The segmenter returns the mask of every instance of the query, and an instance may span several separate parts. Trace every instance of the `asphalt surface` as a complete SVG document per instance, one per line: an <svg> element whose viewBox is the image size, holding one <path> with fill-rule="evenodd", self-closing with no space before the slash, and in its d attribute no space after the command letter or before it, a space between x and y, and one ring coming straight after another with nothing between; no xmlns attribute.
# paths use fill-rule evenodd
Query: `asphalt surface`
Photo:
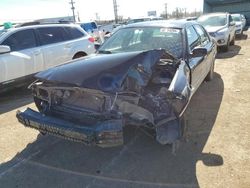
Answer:
<svg viewBox="0 0 250 188"><path fill-rule="evenodd" d="M229 52L218 54L215 67L215 78L210 82L204 82L193 97L186 112L187 126L186 141L182 141L174 156L170 146L163 146L157 143L152 136L140 128L128 127L124 130L125 138L125 145L118 147L105 149L96 147L91 147L50 136L41 136L38 131L24 127L16 121L15 115L16 109L22 109L28 107L35 108L30 92L24 88L15 90L0 96L0 187L19 187L32 188L57 187L120 188L134 187L143 188L175 188L198 187L229 187L246 188L250 187L250 143L249 134L250 119L249 115L250 107L250 36L248 31L242 38L237 40L235 46L231 46Z"/></svg>

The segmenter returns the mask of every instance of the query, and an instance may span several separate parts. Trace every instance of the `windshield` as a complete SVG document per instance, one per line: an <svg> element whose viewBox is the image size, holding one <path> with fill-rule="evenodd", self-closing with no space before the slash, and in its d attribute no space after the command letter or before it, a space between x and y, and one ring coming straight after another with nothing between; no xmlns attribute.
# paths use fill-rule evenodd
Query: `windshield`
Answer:
<svg viewBox="0 0 250 188"><path fill-rule="evenodd" d="M165 49L166 51L179 58L182 57L182 51L183 47L181 30L179 29L170 28L152 27L143 27L139 28L124 28L119 30L112 35L99 49L99 53L116 53L127 52L140 51L156 49Z"/></svg>
<svg viewBox="0 0 250 188"><path fill-rule="evenodd" d="M202 16L197 20L199 23L205 27L208 26L222 26L226 25L227 21L227 16L225 15L215 15L213 16Z"/></svg>
<svg viewBox="0 0 250 188"><path fill-rule="evenodd" d="M232 15L232 17L233 21L238 22L242 21L241 20L241 19L240 15Z"/></svg>

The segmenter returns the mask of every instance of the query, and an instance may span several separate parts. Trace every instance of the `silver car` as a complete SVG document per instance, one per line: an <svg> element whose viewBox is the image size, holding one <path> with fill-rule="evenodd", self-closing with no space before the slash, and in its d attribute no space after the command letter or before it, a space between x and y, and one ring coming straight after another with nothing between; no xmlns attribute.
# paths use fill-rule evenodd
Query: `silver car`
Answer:
<svg viewBox="0 0 250 188"><path fill-rule="evenodd" d="M243 30L244 30L246 24L246 20L244 16L245 15L239 14L232 14L232 18L236 24L236 35L241 35L243 34Z"/></svg>
<svg viewBox="0 0 250 188"><path fill-rule="evenodd" d="M199 17L197 21L202 25L203 25L209 34L216 40L217 46L221 48L225 51L229 51L228 50L229 45L234 45L235 39L236 25L232 18L232 16L228 13L209 13L211 14L206 14Z"/></svg>

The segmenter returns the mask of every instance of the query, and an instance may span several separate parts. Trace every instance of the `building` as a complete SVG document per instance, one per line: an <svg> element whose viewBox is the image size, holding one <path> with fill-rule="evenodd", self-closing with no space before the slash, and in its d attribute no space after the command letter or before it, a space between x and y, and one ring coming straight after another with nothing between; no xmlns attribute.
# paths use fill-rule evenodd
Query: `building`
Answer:
<svg viewBox="0 0 250 188"><path fill-rule="evenodd" d="M236 13L244 14L247 20L247 25L250 25L250 0L204 0L203 12L205 13L216 12L223 12Z"/></svg>

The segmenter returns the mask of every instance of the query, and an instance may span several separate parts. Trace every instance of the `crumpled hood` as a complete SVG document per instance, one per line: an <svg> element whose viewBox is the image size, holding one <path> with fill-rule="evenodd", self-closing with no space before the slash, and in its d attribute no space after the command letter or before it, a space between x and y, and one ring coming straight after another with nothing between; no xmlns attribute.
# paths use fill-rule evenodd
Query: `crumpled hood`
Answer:
<svg viewBox="0 0 250 188"><path fill-rule="evenodd" d="M210 33L213 32L211 33L216 32L225 28L227 27L224 26L206 26L205 28L209 34Z"/></svg>
<svg viewBox="0 0 250 188"><path fill-rule="evenodd" d="M125 78L129 76L133 78L137 81L138 85L146 85L149 80L152 73L152 68L159 60L164 54L166 54L165 50L152 50L143 52L142 51L136 52L132 52L113 54L101 54L90 56L86 58L79 59L69 63L43 71L35 75L36 79L51 81L51 82L60 83L72 84L79 87L102 90L103 91L116 92L120 90Z"/></svg>

